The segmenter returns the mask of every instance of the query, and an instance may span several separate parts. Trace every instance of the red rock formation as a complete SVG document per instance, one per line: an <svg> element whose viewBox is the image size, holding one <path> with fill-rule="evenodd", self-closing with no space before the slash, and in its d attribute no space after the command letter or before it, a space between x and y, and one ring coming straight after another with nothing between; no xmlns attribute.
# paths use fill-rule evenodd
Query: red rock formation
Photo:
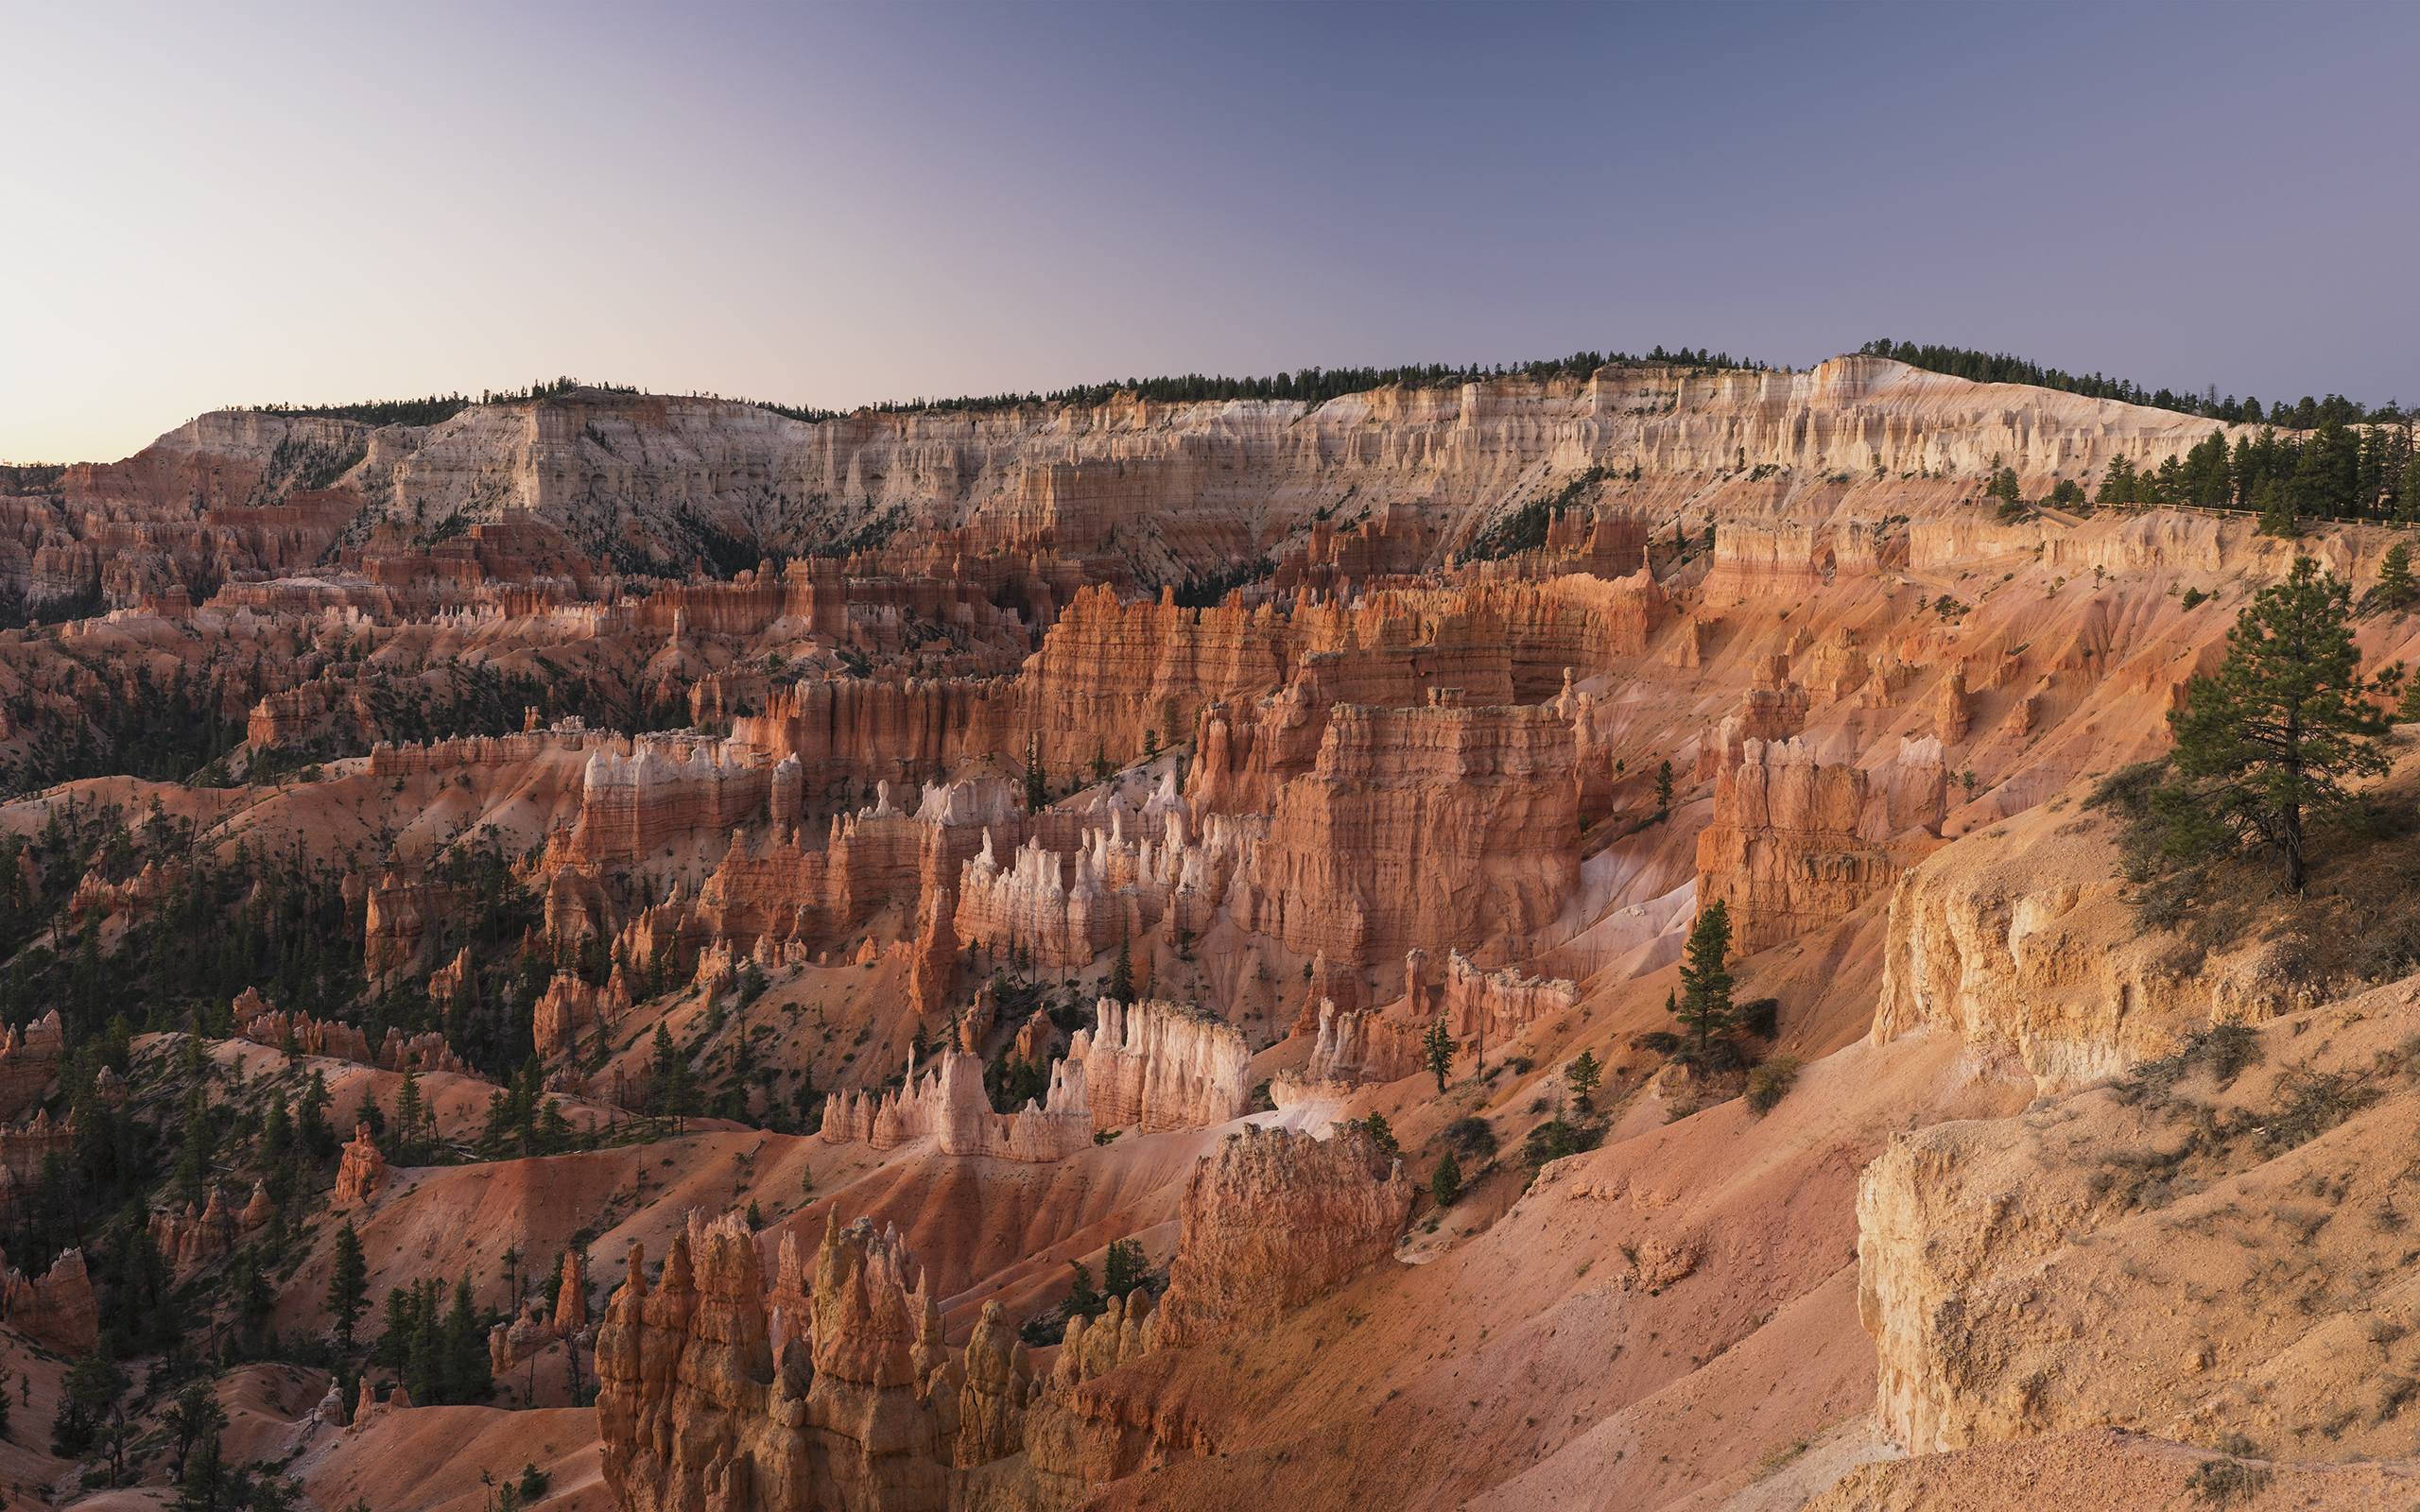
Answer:
<svg viewBox="0 0 2420 1512"><path fill-rule="evenodd" d="M1082 1067L1082 1085L1097 1129L1134 1126L1145 1132L1214 1125L1242 1115L1249 1104L1252 1085L1251 1050L1237 1028L1194 1007L1149 1000L1127 1006L1105 997L1097 1004L1097 1027L1075 1034L1067 1060Z"/></svg>
<svg viewBox="0 0 2420 1512"><path fill-rule="evenodd" d="M1286 1313L1328 1294L1389 1257L1409 1211L1412 1190L1398 1162L1383 1159L1364 1129L1344 1127L1327 1140L1250 1125L1199 1162L1182 1199L1180 1239L1165 1300L1154 1318L1155 1343L1172 1348L1203 1342L1232 1332L1261 1329Z"/></svg>
<svg viewBox="0 0 2420 1512"><path fill-rule="evenodd" d="M563 1341L575 1349L586 1338L589 1323L585 1293L586 1280L584 1254L575 1248L564 1252L556 1303L549 1313L540 1300L533 1300L522 1313L492 1327L488 1340L492 1369L499 1374Z"/></svg>
<svg viewBox="0 0 2420 1512"><path fill-rule="evenodd" d="M726 833L735 826L759 820L769 813L771 765L743 747L690 737L641 735L629 754L600 747L590 755L584 773L579 817L570 840L570 853L584 862L602 864L641 863L662 851L667 844L697 833Z"/></svg>
<svg viewBox="0 0 2420 1512"><path fill-rule="evenodd" d="M1332 1000L1322 1000L1318 1010L1313 1049L1303 1074L1305 1081L1391 1082L1419 1072L1426 1062L1423 1037L1426 1024L1416 1019L1400 1019L1377 1010L1340 1010Z"/></svg>
<svg viewBox="0 0 2420 1512"><path fill-rule="evenodd" d="M557 1299L551 1321L559 1336L569 1337L585 1330L588 1324L586 1256L583 1251L575 1248L565 1251L561 1268Z"/></svg>
<svg viewBox="0 0 2420 1512"><path fill-rule="evenodd" d="M928 1294L908 1282L908 1259L896 1243L863 1227L842 1230L835 1216L817 1256L810 1290L790 1254L769 1307L753 1237L731 1216L676 1236L659 1281L650 1288L636 1246L597 1335L598 1417L606 1480L630 1512L733 1512L844 1506L938 1512L947 1504L951 1448L942 1432L941 1402L955 1406L958 1391L939 1338L939 1315Z"/></svg>
<svg viewBox="0 0 2420 1512"><path fill-rule="evenodd" d="M1028 1404L1035 1390L1034 1374L1027 1348L997 1300L987 1301L963 1353L961 1384L957 1404L958 1432L953 1463L961 1468L983 1465L1021 1452L1025 1445Z"/></svg>
<svg viewBox="0 0 2420 1512"><path fill-rule="evenodd" d="M56 1078L64 1052L63 1030L56 1009L26 1024L22 1031L12 1026L0 1035L0 1120L13 1121L33 1108L47 1094Z"/></svg>
<svg viewBox="0 0 2420 1512"><path fill-rule="evenodd" d="M1113 799L1104 823L1087 821L1072 840L1072 858L1051 845L1047 833L1060 815L1039 816L1031 838L1003 867L987 834L982 850L966 861L959 874L955 933L969 943L1002 952L1020 950L1044 969L1083 967L1121 943L1139 939L1151 930L1205 932L1219 912L1235 871L1251 848L1240 826L1215 816L1196 833L1191 807L1175 790L1173 773L1138 811Z"/></svg>
<svg viewBox="0 0 2420 1512"><path fill-rule="evenodd" d="M1313 772L1281 789L1268 836L1247 875L1241 917L1300 954L1364 966L1401 956L1409 946L1457 941L1515 951L1554 916L1578 879L1578 804L1573 730L1548 708L1468 708L1442 700L1417 709L1336 708Z"/></svg>
<svg viewBox="0 0 2420 1512"><path fill-rule="evenodd" d="M21 1194L30 1190L40 1179L45 1162L54 1156L67 1157L74 1149L76 1133L72 1120L54 1123L44 1108L20 1128L0 1129L0 1213L6 1213Z"/></svg>
<svg viewBox="0 0 2420 1512"><path fill-rule="evenodd" d="M631 1006L618 968L603 988L594 988L574 972L558 971L533 1007L533 1037L536 1053L543 1058L555 1060L570 1054L586 1032L596 1029L610 1034L612 1025Z"/></svg>
<svg viewBox="0 0 2420 1512"><path fill-rule="evenodd" d="M337 1021L321 1021L303 1013L290 1014L267 1006L252 988L248 988L233 1004L239 1033L245 1039L294 1054L338 1058L390 1071L463 1073L465 1069L440 1033L432 1030L407 1036L392 1025L374 1053L361 1027Z"/></svg>
<svg viewBox="0 0 2420 1512"><path fill-rule="evenodd" d="M1054 1066L1046 1097L1010 1115L993 1112L983 1087L981 1062L953 1048L946 1048L932 1072L920 1075L911 1053L904 1086L887 1094L839 1091L825 1099L820 1135L826 1143L864 1143L884 1150L919 1139L931 1139L944 1155L981 1155L1029 1162L1056 1161L1091 1145L1095 1126L1087 1104L1082 1062L1072 1058Z"/></svg>
<svg viewBox="0 0 2420 1512"><path fill-rule="evenodd" d="M1894 760L1876 770L1824 761L1804 741L1749 742L1717 778L1712 819L1698 839L1697 856L1699 906L1720 898L1729 905L1736 954L1752 954L1843 916L1869 899L1887 892L1906 862L1893 844L1937 837L1945 805L1945 780L1938 741L1905 741Z"/></svg>
<svg viewBox="0 0 2420 1512"><path fill-rule="evenodd" d="M458 901L452 886L391 870L382 875L368 892L364 920L364 970L376 981L389 981L420 966L434 923L450 913Z"/></svg>
<svg viewBox="0 0 2420 1512"><path fill-rule="evenodd" d="M214 1185L202 1208L186 1207L151 1213L148 1228L154 1244L179 1279L188 1276L233 1248L241 1220L224 1207L221 1192ZM262 1210L261 1222L266 1222L268 1208L266 1194L255 1187L254 1203L248 1204L244 1213L249 1217L256 1205Z"/></svg>
<svg viewBox="0 0 2420 1512"><path fill-rule="evenodd" d="M910 1009L921 1023L934 1021L945 1013L956 988L959 964L959 946L953 923L955 895L945 887L925 892L920 911L916 935L910 944L911 961L908 986Z"/></svg>
<svg viewBox="0 0 2420 1512"><path fill-rule="evenodd" d="M1582 998L1579 984L1564 979L1526 976L1508 967L1489 973L1478 970L1458 951L1449 953L1443 995L1443 1011L1449 1029L1460 1043L1500 1046L1540 1021L1575 1008Z"/></svg>
<svg viewBox="0 0 2420 1512"><path fill-rule="evenodd" d="M385 1180L389 1167L366 1124L357 1125L354 1138L344 1146L334 1188L333 1204L341 1207L366 1203L372 1200Z"/></svg>
<svg viewBox="0 0 2420 1512"><path fill-rule="evenodd" d="M97 1305L80 1249L71 1248L60 1252L45 1274L30 1279L14 1266L0 1270L0 1321L42 1345L72 1357L93 1353L98 1343Z"/></svg>

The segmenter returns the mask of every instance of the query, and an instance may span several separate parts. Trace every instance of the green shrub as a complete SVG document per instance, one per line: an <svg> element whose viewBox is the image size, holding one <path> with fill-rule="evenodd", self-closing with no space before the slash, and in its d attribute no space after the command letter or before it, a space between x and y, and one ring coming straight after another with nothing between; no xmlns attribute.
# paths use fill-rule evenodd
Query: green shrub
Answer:
<svg viewBox="0 0 2420 1512"><path fill-rule="evenodd" d="M1747 1080L1745 1099L1751 1109L1758 1116L1766 1114L1785 1097L1792 1088L1801 1068L1797 1057L1784 1055L1772 1057L1752 1069Z"/></svg>

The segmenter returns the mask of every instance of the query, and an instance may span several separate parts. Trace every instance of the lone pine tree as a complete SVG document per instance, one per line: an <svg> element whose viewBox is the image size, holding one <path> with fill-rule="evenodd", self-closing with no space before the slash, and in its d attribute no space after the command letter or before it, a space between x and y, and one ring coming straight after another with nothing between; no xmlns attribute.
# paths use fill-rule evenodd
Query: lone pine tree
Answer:
<svg viewBox="0 0 2420 1512"><path fill-rule="evenodd" d="M2273 856L2286 889L2299 893L2307 883L2309 822L2347 804L2346 781L2385 771L2388 762L2378 746L2390 724L2371 699L2392 686L2393 674L2364 679L2349 626L2349 589L2308 557L2297 558L2288 578L2260 592L2228 634L2228 654L2215 674L2187 682L2183 706L2169 715L2176 745L2172 760L2180 781L2163 806L2175 826L2187 833L2228 834Z"/></svg>

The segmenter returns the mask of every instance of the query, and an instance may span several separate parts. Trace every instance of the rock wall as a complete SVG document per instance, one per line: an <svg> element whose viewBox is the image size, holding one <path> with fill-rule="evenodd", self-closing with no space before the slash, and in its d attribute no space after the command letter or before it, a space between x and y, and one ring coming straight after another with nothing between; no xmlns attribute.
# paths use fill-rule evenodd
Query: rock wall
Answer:
<svg viewBox="0 0 2420 1512"><path fill-rule="evenodd" d="M45 1273L34 1278L0 1262L0 1321L37 1343L70 1357L82 1357L97 1349L99 1325L97 1304L80 1248L61 1250Z"/></svg>
<svg viewBox="0 0 2420 1512"><path fill-rule="evenodd" d="M1387 1083L1414 1074L1425 1067L1424 1023L1415 1019L1398 1019L1375 1009L1340 1009L1332 1000L1322 999L1318 1006L1313 1048L1303 1075L1308 1081Z"/></svg>
<svg viewBox="0 0 2420 1512"><path fill-rule="evenodd" d="M1082 1061L1071 1058L1055 1065L1045 1101L1008 1114L994 1113L983 1088L981 1062L951 1046L942 1050L932 1071L920 1074L911 1053L903 1087L887 1093L838 1091L825 1100L820 1133L825 1143L863 1143L884 1151L916 1140L931 1139L942 1153L962 1156L980 1155L1029 1162L1056 1161L1091 1145L1094 1127Z"/></svg>
<svg viewBox="0 0 2420 1512"><path fill-rule="evenodd" d="M1905 863L1905 843L1937 835L1945 810L1946 780L1938 741L1903 741L1894 759L1875 769L1825 760L1805 740L1746 741L1717 776L1712 818L1697 841L1698 897L1701 903L1725 901L1733 922L1735 954L1753 954L1842 917L1891 887Z"/></svg>
<svg viewBox="0 0 2420 1512"><path fill-rule="evenodd" d="M2194 949L2175 934L2144 925L2130 899L2112 818L2055 801L1944 848L1899 878L1891 900L1882 984L1871 1034L1877 1044L1928 1025L1955 1032L1979 1057L2015 1063L2047 1093L2078 1088L2173 1050L2184 1039L2216 1022L2257 1022L2308 1005L2308 991L2268 967L2269 946L2257 940L2216 953Z"/></svg>
<svg viewBox="0 0 2420 1512"><path fill-rule="evenodd" d="M611 865L645 862L675 842L700 833L719 833L766 818L770 801L771 767L745 748L733 744L642 735L630 756L603 748L591 753L584 773L579 816L570 849L581 861Z"/></svg>
<svg viewBox="0 0 2420 1512"><path fill-rule="evenodd" d="M1082 1068L1082 1082L1096 1129L1134 1126L1145 1132L1216 1125L1241 1115L1250 1102L1252 1083L1251 1050L1239 1029L1200 1010L1167 1002L1146 1001L1128 1006L1105 997L1098 1002L1096 1027L1076 1033L1067 1059Z"/></svg>
<svg viewBox="0 0 2420 1512"><path fill-rule="evenodd" d="M2409 1154L2420 1127L2407 1046L2420 1020L2408 985L2397 984L2195 1049L2128 1078L2040 1102L2016 1117L1947 1123L1898 1136L1865 1173L1858 1198L1859 1310L1880 1366L1876 1416L1888 1435L1917 1455L2108 1425L2215 1447L2242 1435L2280 1459L2342 1460L2407 1454L2411 1429L2400 1421L2420 1345L2402 1323L2413 1293L2403 1274Z"/></svg>
<svg viewBox="0 0 2420 1512"><path fill-rule="evenodd" d="M305 1013L289 1013L269 1007L250 988L233 1004L238 1034L246 1040L296 1054L337 1058L394 1072L462 1073L467 1070L452 1052L441 1033L433 1030L408 1036L392 1026L374 1052L361 1027L338 1021L320 1021Z"/></svg>
<svg viewBox="0 0 2420 1512"><path fill-rule="evenodd" d="M1326 1139L1251 1124L1198 1163L1182 1200L1180 1237L1166 1296L1154 1318L1155 1343L1167 1348L1201 1343L1233 1332L1263 1329L1278 1317L1335 1290L1388 1258L1410 1211L1411 1188L1397 1160L1385 1160L1363 1129L1346 1127Z"/></svg>
<svg viewBox="0 0 2420 1512"><path fill-rule="evenodd" d="M1579 984L1570 980L1525 975L1510 967L1490 972L1480 971L1458 951L1450 952L1442 986L1442 1012L1449 1030L1461 1043L1499 1048L1538 1022L1577 1007L1582 995Z"/></svg>
<svg viewBox="0 0 2420 1512"><path fill-rule="evenodd" d="M27 1023L22 1030L13 1026L0 1033L0 1120L14 1121L34 1108L48 1093L57 1077L64 1053L63 1027L55 1009Z"/></svg>
<svg viewBox="0 0 2420 1512"><path fill-rule="evenodd" d="M1556 913L1578 879L1578 805L1573 731L1551 709L1521 706L1465 707L1443 699L1415 709L1339 706L1332 712L1314 771L1281 787L1268 834L1243 885L1238 919L1299 954L1363 966L1401 956L1409 947L1462 942L1476 951L1518 952Z"/></svg>
<svg viewBox="0 0 2420 1512"><path fill-rule="evenodd" d="M735 1216L676 1235L659 1280L650 1286L637 1248L598 1328L598 1416L606 1482L629 1512L805 1512L822 1508L940 1512L947 1505L951 1447L941 1419L942 1402L955 1409L959 1384L940 1339L940 1316L929 1295L908 1280L911 1262L893 1237L831 1223L808 1278L790 1250L769 1295L753 1238Z"/></svg>
<svg viewBox="0 0 2420 1512"><path fill-rule="evenodd" d="M333 1191L332 1205L341 1207L369 1203L384 1184L388 1172L388 1165L367 1125L357 1125L354 1137L343 1147Z"/></svg>

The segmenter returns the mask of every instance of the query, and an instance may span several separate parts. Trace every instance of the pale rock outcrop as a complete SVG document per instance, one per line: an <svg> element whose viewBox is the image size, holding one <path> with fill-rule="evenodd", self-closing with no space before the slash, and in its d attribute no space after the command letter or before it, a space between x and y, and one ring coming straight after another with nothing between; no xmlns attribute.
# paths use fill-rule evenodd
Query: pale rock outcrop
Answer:
<svg viewBox="0 0 2420 1512"><path fill-rule="evenodd" d="M584 772L579 812L570 841L571 851L590 863L618 864L643 860L675 840L697 833L720 833L767 815L770 799L771 765L740 745L680 736L641 735L633 738L631 754L601 748L590 754Z"/></svg>
<svg viewBox="0 0 2420 1512"><path fill-rule="evenodd" d="M2169 932L2144 926L2129 895L2112 816L2057 800L1944 847L1898 879L1891 901L1882 985L1871 1035L1877 1044L1930 1024L1957 1033L1979 1056L2014 1061L2047 1092L2076 1088L2171 1050L2186 1037L2219 1021L2256 1022L2304 1005L2306 993L2267 967L2269 950L2258 943L2216 954L2194 949Z"/></svg>
<svg viewBox="0 0 2420 1512"><path fill-rule="evenodd" d="M606 1480L630 1512L803 1512L829 1507L939 1512L947 1504L951 1449L942 1431L940 1402L958 1400L932 1299L908 1274L911 1263L895 1239L863 1226L842 1230L835 1215L826 1230L809 1283L788 1253L770 1307L753 1236L734 1217L692 1226L675 1238L659 1280L649 1286L637 1247L598 1330L598 1414Z"/></svg>
<svg viewBox="0 0 2420 1512"><path fill-rule="evenodd" d="M1027 1348L997 1300L987 1301L963 1353L961 1384L957 1405L958 1435L953 1463L960 1467L983 1465L1021 1452L1025 1444L1028 1405L1035 1391L1033 1367Z"/></svg>
<svg viewBox="0 0 2420 1512"><path fill-rule="evenodd" d="M0 1128L0 1213L5 1213L18 1198L40 1182L44 1165L51 1158L72 1155L77 1132L72 1119L53 1122L46 1109L40 1109L21 1127Z"/></svg>
<svg viewBox="0 0 2420 1512"><path fill-rule="evenodd" d="M1426 1062L1423 1037L1427 1024L1416 1019L1399 1019L1376 1009L1349 1010L1338 1008L1333 1001L1322 999L1319 1006L1313 1049L1303 1074L1307 1082L1391 1082L1418 1072Z"/></svg>
<svg viewBox="0 0 2420 1512"><path fill-rule="evenodd" d="M1582 996L1579 984L1565 979L1528 976L1511 968L1482 972L1458 951L1450 952L1443 986L1443 1013L1450 1032L1462 1043L1489 1047L1501 1046L1541 1021L1576 1008Z"/></svg>
<svg viewBox="0 0 2420 1512"><path fill-rule="evenodd" d="M1452 939L1513 953L1553 917L1578 880L1578 792L1573 729L1549 707L1465 707L1439 695L1427 705L1402 709L1340 705L1330 712L1314 771L1281 787L1268 834L1250 870L1236 879L1245 896L1233 905L1244 921L1302 955L1363 966L1399 956L1412 944Z"/></svg>
<svg viewBox="0 0 2420 1512"><path fill-rule="evenodd" d="M1097 1026L1075 1033L1067 1059L1082 1068L1082 1084L1097 1129L1134 1126L1145 1132L1214 1125L1241 1115L1251 1099L1251 1051L1240 1029L1195 1007L1148 999L1127 1006L1105 997L1097 1003Z"/></svg>
<svg viewBox="0 0 2420 1512"><path fill-rule="evenodd" d="M338 1021L320 1021L304 1012L289 1013L268 1006L250 988L233 1003L238 1033L247 1040L297 1054L342 1059L392 1071L463 1073L466 1069L453 1052L441 1033L433 1030L408 1035L391 1025L374 1052L361 1027Z"/></svg>
<svg viewBox="0 0 2420 1512"><path fill-rule="evenodd" d="M1054 1066L1046 1098L1009 1115L993 1112L983 1084L981 1062L951 1046L943 1049L930 1072L921 1074L911 1052L903 1087L887 1093L838 1091L825 1100L820 1133L825 1143L862 1143L887 1150L916 1140L930 1139L943 1154L990 1156L1032 1163L1057 1160L1091 1145L1094 1128L1082 1062L1070 1058Z"/></svg>
<svg viewBox="0 0 2420 1512"><path fill-rule="evenodd" d="M532 1029L535 1051L542 1058L556 1059L570 1055L584 1035L594 1031L608 1032L631 1005L618 967L603 988L593 987L576 972L557 971L533 1007Z"/></svg>
<svg viewBox="0 0 2420 1512"><path fill-rule="evenodd" d="M0 1120L15 1121L44 1098L56 1078L64 1052L63 1027L55 1008L20 1028L12 1026L0 1033Z"/></svg>

